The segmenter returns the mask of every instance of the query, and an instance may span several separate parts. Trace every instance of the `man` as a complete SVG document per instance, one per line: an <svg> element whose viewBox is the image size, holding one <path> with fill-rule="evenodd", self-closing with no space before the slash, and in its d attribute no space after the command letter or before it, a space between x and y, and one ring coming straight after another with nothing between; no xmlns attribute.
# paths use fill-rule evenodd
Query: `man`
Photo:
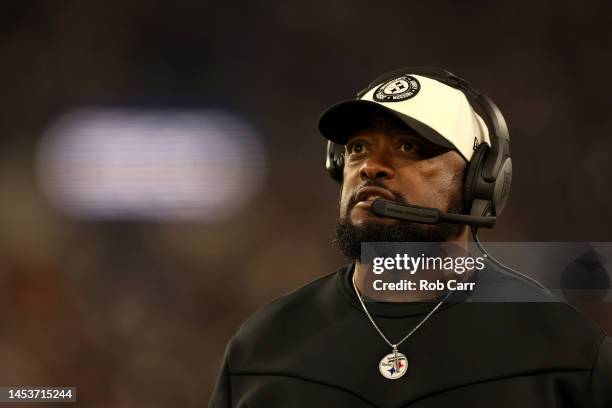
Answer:
<svg viewBox="0 0 612 408"><path fill-rule="evenodd" d="M481 170L490 146L500 147L489 121L485 122L466 96L466 91L409 69L375 81L353 101L334 106L323 115L318 126L326 138L345 147L342 156L330 171L343 182L335 244L352 263L270 303L245 322L228 345L221 372L209 406L214 407L540 407L612 407L612 340L571 307L557 302L517 303L481 303L460 301L474 297L474 292L453 299L439 291L416 291L404 293L400 300L364 295L369 270L362 261L361 244L365 242L452 242L464 246L468 240L468 225L444 223L424 224L374 214L375 199L438 209L445 213L479 216L500 213L507 194L506 181L489 193L496 196L485 206L465 187L473 184L473 167ZM527 281L505 275L488 263L486 270L467 273L462 279L480 284L493 281L523 292L536 291ZM502 162L497 171L509 171Z"/></svg>

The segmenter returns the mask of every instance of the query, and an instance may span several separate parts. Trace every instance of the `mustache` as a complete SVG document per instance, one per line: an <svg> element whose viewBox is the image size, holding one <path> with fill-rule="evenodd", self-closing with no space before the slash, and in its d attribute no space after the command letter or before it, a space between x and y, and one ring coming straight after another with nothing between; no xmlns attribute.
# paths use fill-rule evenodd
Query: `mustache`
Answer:
<svg viewBox="0 0 612 408"><path fill-rule="evenodd" d="M394 201L400 204L408 204L400 192L388 188L384 184L380 179L370 179L365 181L355 189L355 192L351 196L348 203L345 216L350 212L350 210L358 203L357 195L360 189L364 187L377 187L382 188L390 192L394 197Z"/></svg>

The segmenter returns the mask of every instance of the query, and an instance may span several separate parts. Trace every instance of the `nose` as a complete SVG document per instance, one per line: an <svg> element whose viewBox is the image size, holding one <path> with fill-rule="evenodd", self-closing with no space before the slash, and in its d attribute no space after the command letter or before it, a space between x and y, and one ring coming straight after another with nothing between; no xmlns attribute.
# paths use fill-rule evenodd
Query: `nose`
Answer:
<svg viewBox="0 0 612 408"><path fill-rule="evenodd" d="M392 179L395 175L395 170L392 164L390 154L385 151L379 150L379 151L369 156L363 163L360 169L359 173L362 180L379 178L382 179Z"/></svg>

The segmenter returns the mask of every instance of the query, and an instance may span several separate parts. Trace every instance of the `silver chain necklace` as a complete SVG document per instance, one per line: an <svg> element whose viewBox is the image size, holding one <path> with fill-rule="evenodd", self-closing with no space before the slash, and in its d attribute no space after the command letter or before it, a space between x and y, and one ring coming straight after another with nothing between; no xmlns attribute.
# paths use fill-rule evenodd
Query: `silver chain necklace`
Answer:
<svg viewBox="0 0 612 408"><path fill-rule="evenodd" d="M373 326L388 345L392 348L392 352L386 355L380 360L379 369L382 376L388 379L398 379L406 373L408 366L408 362L405 355L398 351L398 347L422 326L438 309L448 298L453 291L449 291L443 299L437 303L435 307L405 336L398 342L394 344L383 333L367 309L363 300L355 284L355 275L353 271L352 281L353 287L363 309Z"/></svg>

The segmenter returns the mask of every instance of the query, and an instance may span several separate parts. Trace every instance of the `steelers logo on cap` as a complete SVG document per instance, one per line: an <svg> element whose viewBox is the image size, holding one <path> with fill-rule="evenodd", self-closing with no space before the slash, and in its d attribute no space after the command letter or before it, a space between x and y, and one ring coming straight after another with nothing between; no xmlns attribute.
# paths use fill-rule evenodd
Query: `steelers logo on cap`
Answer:
<svg viewBox="0 0 612 408"><path fill-rule="evenodd" d="M407 75L401 76L386 82L379 86L374 93L373 99L379 102L397 102L412 98L420 91L420 84L415 77Z"/></svg>

